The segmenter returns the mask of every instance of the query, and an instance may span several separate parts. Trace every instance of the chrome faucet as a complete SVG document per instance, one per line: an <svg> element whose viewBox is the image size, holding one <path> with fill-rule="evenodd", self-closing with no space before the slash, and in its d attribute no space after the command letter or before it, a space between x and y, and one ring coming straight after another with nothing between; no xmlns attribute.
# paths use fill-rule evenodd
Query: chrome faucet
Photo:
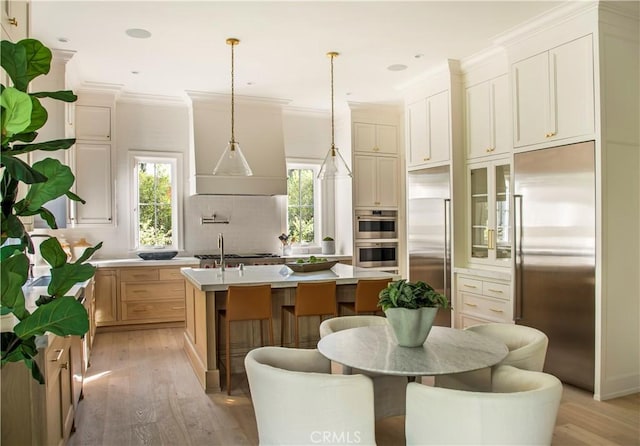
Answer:
<svg viewBox="0 0 640 446"><path fill-rule="evenodd" d="M220 266L221 272L225 272L225 268L224 247L224 241L223 234L219 232L218 237L218 247L220 250Z"/></svg>

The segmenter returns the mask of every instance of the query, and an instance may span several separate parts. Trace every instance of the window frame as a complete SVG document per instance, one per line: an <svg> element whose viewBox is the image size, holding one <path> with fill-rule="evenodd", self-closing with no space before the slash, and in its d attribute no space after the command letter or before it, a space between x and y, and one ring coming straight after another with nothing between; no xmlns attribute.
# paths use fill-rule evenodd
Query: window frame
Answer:
<svg viewBox="0 0 640 446"><path fill-rule="evenodd" d="M321 233L322 206L321 199L321 183L317 176L321 166L322 161L310 160L286 160L287 177L290 169L305 170L312 170L313 174L313 196L314 204L313 208L314 224L314 240L311 242L302 242L296 241L291 245L297 247L303 246L306 247L319 247L322 238ZM289 227L288 216L288 190L285 199L286 203L284 208L285 212L284 220L287 232Z"/></svg>
<svg viewBox="0 0 640 446"><path fill-rule="evenodd" d="M138 184L137 167L140 162L170 164L172 176L171 186L172 228L172 244L164 247L165 250L182 250L183 246L183 207L182 203L183 191L183 154L179 152L149 151L129 150L129 159L131 188L129 193L131 216L130 220L131 236L131 245L134 251L142 249L152 248L152 247L140 244L138 221L139 217L138 202Z"/></svg>

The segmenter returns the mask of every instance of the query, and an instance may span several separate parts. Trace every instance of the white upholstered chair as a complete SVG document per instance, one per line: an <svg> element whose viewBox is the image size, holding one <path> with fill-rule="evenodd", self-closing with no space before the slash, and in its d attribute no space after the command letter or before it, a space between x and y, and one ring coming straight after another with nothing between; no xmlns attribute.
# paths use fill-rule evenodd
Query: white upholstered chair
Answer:
<svg viewBox="0 0 640 446"><path fill-rule="evenodd" d="M368 376L373 380L374 392L375 418L378 419L400 415L404 415L407 379L406 377L398 376L383 375L357 369L353 369L336 363L332 363L332 373L353 374L362 374ZM347 329L367 326L384 325L388 323L385 317L361 315L362 316L345 316L328 319L322 322L320 326L320 338L332 333Z"/></svg>
<svg viewBox="0 0 640 446"><path fill-rule="evenodd" d="M505 358L493 368L500 365L510 365L520 369L534 371L542 371L544 365L548 343L548 337L541 331L531 327L520 325L501 323L488 323L468 327L467 330L504 342L508 348L509 352ZM489 368L476 371L435 377L435 386L463 390L489 391L491 387L490 377L492 372Z"/></svg>
<svg viewBox="0 0 640 446"><path fill-rule="evenodd" d="M275 347L262 347L250 351L245 358L245 366L257 423L260 445L348 444L370 445L375 444L375 426L373 406L373 387L370 379L362 375L330 375L330 361L316 350Z"/></svg>
<svg viewBox="0 0 640 446"><path fill-rule="evenodd" d="M510 366L499 366L494 371L492 381L492 392L475 392L427 386L411 382L407 388L407 406L405 422L406 445L443 445L447 444L500 445L549 445L551 442L562 393L562 383L555 377L546 373L523 370Z"/></svg>

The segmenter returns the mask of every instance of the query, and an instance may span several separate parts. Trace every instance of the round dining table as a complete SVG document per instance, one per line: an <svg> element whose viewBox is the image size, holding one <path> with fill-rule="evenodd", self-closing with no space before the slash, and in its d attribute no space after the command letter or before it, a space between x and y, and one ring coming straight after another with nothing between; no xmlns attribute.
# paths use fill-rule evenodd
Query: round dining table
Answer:
<svg viewBox="0 0 640 446"><path fill-rule="evenodd" d="M349 367L382 374L408 376L433 376L465 372L489 367L498 363L507 356L508 348L504 343L471 331L437 326L432 328L424 344L418 347L402 347L397 344L390 325L379 325L354 328L334 332L320 339L317 347L321 354L331 360Z"/></svg>

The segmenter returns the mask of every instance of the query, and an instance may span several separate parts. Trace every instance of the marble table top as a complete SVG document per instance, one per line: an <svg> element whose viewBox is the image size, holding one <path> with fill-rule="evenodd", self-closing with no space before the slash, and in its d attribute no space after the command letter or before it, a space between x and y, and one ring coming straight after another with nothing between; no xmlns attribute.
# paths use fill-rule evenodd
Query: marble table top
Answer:
<svg viewBox="0 0 640 446"><path fill-rule="evenodd" d="M449 374L475 370L494 365L506 357L508 350L505 344L485 336L473 332L445 327L434 326L422 347L402 347L397 345L390 326L380 325L342 330L323 337L318 344L318 350L326 357L347 366L373 372L391 375L414 376L423 376Z"/></svg>

